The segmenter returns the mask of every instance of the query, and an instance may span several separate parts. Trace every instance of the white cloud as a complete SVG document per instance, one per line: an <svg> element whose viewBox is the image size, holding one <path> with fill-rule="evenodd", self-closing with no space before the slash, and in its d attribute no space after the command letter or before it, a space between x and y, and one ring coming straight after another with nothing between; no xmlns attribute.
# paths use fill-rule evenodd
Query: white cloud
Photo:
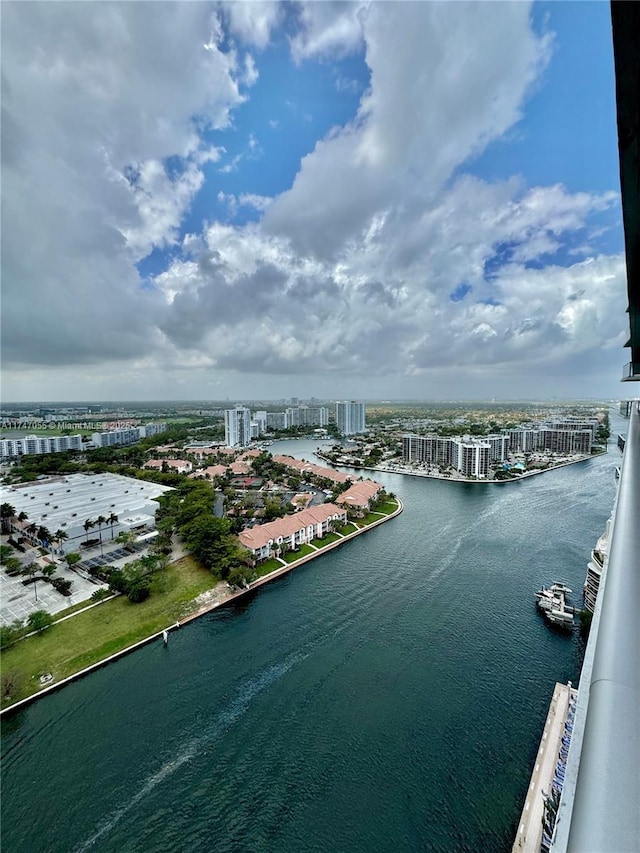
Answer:
<svg viewBox="0 0 640 853"><path fill-rule="evenodd" d="M324 2L307 2L299 5L299 31L290 39L292 56L296 62L315 57L342 57L363 46L363 36L361 18L370 3L348 2L341 0L324 0Z"/></svg>
<svg viewBox="0 0 640 853"><path fill-rule="evenodd" d="M333 129L302 161L291 189L274 198L247 191L219 191L231 219L245 207L261 213L260 221L237 227L211 220L203 232L181 236L181 224L205 178L205 163L218 163L218 172L230 173L265 153L253 132L242 151L223 161L225 149L203 142L203 127L225 128L245 96L238 91L258 74L253 58L237 47L226 54L220 20L203 4L87 4L79 7L63 4L13 4L4 18L6 81L3 90L4 221L3 304L5 360L19 366L10 381L47 388L30 366L53 366L61 396L103 396L122 379L121 361L127 360L131 395L166 395L172 381L187 397L248 375L261 390L274 377L300 377L337 390L419 388L421 382L486 372L516 382L527 376L567 374L601 356L607 364L621 361L625 274L622 257L593 256L592 216L617 204L615 193L568 192L562 185L528 187L523 179L489 183L463 173L466 161L517 125L527 96L549 58L550 39L533 33L527 4L312 4L301 6L291 48L295 60L328 59L364 47L371 77L353 122ZM274 4L226 4L221 11L238 42L264 48L279 15ZM162 246L175 246L175 261L143 288L133 261ZM560 248L570 252L581 245L580 261L568 266L548 262Z"/></svg>
<svg viewBox="0 0 640 853"><path fill-rule="evenodd" d="M200 135L203 128L225 128L229 123L231 110L242 102L236 79L235 57L219 49L220 28L211 8L203 4L59 3L10 4L3 8L3 322L3 363L59 365L99 363L111 357L127 358L161 344L156 315L161 306L156 294L142 288L133 261L152 248L175 241L178 224L203 179L197 163L218 153L204 153ZM163 163L171 156L184 164L177 177L170 177Z"/></svg>
<svg viewBox="0 0 640 853"><path fill-rule="evenodd" d="M227 17L231 33L247 44L253 45L259 48L265 48L269 41L272 29L277 25L281 15L281 8L278 3L270 0L232 0L232 2L219 3L219 8L222 14Z"/></svg>

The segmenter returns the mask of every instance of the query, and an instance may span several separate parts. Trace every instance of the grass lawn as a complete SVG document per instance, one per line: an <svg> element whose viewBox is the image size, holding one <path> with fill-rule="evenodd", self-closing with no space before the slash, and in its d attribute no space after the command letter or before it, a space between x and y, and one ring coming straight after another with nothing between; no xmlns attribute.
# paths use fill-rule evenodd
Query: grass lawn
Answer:
<svg viewBox="0 0 640 853"><path fill-rule="evenodd" d="M55 621L59 620L76 612L92 605L96 603L89 598L85 600L53 614L52 615Z"/></svg>
<svg viewBox="0 0 640 853"><path fill-rule="evenodd" d="M50 671L58 681L162 629L188 612L186 605L201 593L215 586L217 578L187 557L171 565L154 579L151 596L142 603L132 604L123 596L118 597L49 629L42 634L29 638L2 652L0 658L3 676L15 675L18 686L12 698L1 697L2 705L8 704L39 690L39 675Z"/></svg>
<svg viewBox="0 0 640 853"><path fill-rule="evenodd" d="M313 545L320 549L332 543L341 539L342 537L335 533L327 533L322 539L318 538L312 540Z"/></svg>
<svg viewBox="0 0 640 853"><path fill-rule="evenodd" d="M383 516L377 512L369 513L363 518L358 520L361 526L367 526L373 523L373 522L380 521Z"/></svg>
<svg viewBox="0 0 640 853"><path fill-rule="evenodd" d="M256 577L261 577L265 575L270 573L275 570L283 567L281 562L275 558L271 558L257 565L256 570Z"/></svg>
<svg viewBox="0 0 640 853"><path fill-rule="evenodd" d="M287 563L291 563L303 557L313 553L316 553L313 548L306 544L302 544L299 548L299 550L294 552L289 552L282 557Z"/></svg>
<svg viewBox="0 0 640 853"><path fill-rule="evenodd" d="M357 526L350 522L346 523L348 524L343 525L338 528L338 532L345 535L352 533L357 529Z"/></svg>
<svg viewBox="0 0 640 853"><path fill-rule="evenodd" d="M397 502L393 500L384 501L380 506L376 508L376 511L380 512L386 515L390 514L397 510L398 506Z"/></svg>

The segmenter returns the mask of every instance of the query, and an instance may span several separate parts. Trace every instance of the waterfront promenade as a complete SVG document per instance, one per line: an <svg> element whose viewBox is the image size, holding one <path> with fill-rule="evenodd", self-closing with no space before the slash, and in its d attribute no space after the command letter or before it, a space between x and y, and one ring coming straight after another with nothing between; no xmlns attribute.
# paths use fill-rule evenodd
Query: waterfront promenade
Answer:
<svg viewBox="0 0 640 853"><path fill-rule="evenodd" d="M578 692L569 685L556 683L535 761L515 840L512 849L512 853L539 853L542 839L542 821L544 806L543 792L547 795L551 793L552 786L570 701L576 698Z"/></svg>

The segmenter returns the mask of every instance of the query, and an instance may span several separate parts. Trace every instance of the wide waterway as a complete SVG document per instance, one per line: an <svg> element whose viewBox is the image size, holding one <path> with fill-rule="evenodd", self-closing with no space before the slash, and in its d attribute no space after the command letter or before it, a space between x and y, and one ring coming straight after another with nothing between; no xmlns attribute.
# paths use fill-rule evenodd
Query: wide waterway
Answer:
<svg viewBox="0 0 640 853"><path fill-rule="evenodd" d="M210 614L172 634L167 648L157 642L47 697L2 722L2 844L11 853L50 851L193 851L301 853L305 851L509 851L555 680L578 679L581 641L551 632L536 612L532 595L542 582L560 579L580 592L589 554L611 510L615 491L613 468L620 461L612 443L608 455L500 488L380 473L374 476L405 501L403 514L233 605ZM281 442L270 450L311 458L316 441Z"/></svg>

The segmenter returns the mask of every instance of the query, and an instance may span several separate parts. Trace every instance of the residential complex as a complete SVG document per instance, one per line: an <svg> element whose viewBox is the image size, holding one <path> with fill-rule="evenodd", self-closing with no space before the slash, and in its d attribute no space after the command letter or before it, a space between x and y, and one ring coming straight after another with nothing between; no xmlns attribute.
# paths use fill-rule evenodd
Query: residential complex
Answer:
<svg viewBox="0 0 640 853"><path fill-rule="evenodd" d="M242 532L238 537L241 544L250 551L255 559L263 560L280 553L287 548L294 549L316 538L322 537L329 531L332 524L345 524L347 520L347 511L333 504L328 503L298 512Z"/></svg>
<svg viewBox="0 0 640 853"><path fill-rule="evenodd" d="M146 437L150 437L162 432L166 429L166 423L149 423L140 426L111 429L93 433L84 444L82 434L57 436L43 436L29 435L23 438L7 439L0 440L0 458L15 458L26 455L53 453L75 450L93 449L102 447L130 445Z"/></svg>
<svg viewBox="0 0 640 853"><path fill-rule="evenodd" d="M403 461L408 462L416 462L453 468L466 476L482 478L488 475L490 461L502 462L506 457L506 442L495 441L491 444L487 438L453 437L406 435L403 438ZM502 438L491 436L492 439Z"/></svg>
<svg viewBox="0 0 640 853"><path fill-rule="evenodd" d="M72 450L83 450L82 435L78 434L69 436L43 436L29 435L23 438L9 439L0 440L0 458L13 458L25 455L62 452Z"/></svg>
<svg viewBox="0 0 640 853"><path fill-rule="evenodd" d="M351 401L338 401L335 405L335 411L336 425L339 432L343 435L350 435L363 433L365 431L366 409L365 404L361 402Z"/></svg>
<svg viewBox="0 0 640 853"><path fill-rule="evenodd" d="M407 434L403 436L403 461L454 468L466 477L483 478L488 475L490 465L504 463L509 453L530 453L538 451L563 454L589 454L594 441L597 424L583 428L584 424L575 422L565 428L557 425L503 430L502 433L478 437L464 436L445 437L441 436Z"/></svg>

